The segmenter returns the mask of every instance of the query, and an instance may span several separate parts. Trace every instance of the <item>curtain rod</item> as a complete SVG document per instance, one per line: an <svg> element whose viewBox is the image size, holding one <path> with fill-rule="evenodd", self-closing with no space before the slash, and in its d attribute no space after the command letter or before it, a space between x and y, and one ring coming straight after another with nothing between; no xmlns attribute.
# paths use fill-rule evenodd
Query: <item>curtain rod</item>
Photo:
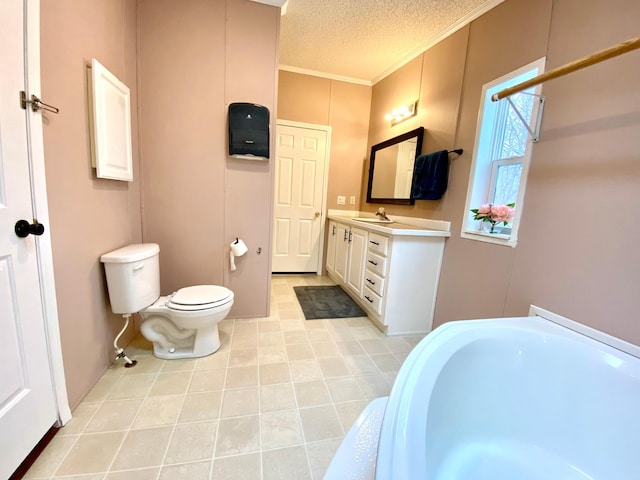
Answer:
<svg viewBox="0 0 640 480"><path fill-rule="evenodd" d="M490 97L494 102L546 81L560 77L581 69L604 61L640 48L640 37L637 37L600 51L551 70L514 86L500 91Z"/></svg>

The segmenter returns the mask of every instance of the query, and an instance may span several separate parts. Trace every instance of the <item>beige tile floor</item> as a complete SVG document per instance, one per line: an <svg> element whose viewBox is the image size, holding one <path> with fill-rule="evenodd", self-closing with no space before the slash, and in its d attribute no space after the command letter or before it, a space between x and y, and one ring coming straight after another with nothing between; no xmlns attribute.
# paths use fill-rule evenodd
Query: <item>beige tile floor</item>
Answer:
<svg viewBox="0 0 640 480"><path fill-rule="evenodd" d="M321 479L344 434L370 400L388 394L400 365L421 336L386 337L366 318L337 319L305 321L292 288L298 285L333 284L327 277L294 275L273 277L270 317L254 319L225 319L220 325L221 349L211 356L192 360L161 360L152 356L150 343L138 335L127 348L127 354L139 360L136 367L127 370L118 362L108 370L74 412L72 421L57 434L26 475L27 479L124 480L206 479L289 480Z"/></svg>

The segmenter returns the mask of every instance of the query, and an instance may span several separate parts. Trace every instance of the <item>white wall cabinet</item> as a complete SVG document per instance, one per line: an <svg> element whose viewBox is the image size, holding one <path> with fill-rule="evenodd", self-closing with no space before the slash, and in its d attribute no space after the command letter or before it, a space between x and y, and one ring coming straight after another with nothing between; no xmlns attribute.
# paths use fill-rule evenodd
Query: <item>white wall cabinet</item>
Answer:
<svg viewBox="0 0 640 480"><path fill-rule="evenodd" d="M327 270L330 277L344 288L364 309L381 330L390 335L428 333L432 328L434 310L445 240L449 235L449 231L439 231L394 223L387 225L365 223L347 219L331 218L329 226L329 240Z"/></svg>
<svg viewBox="0 0 640 480"><path fill-rule="evenodd" d="M90 110L92 154L92 163L96 170L97 177L116 180L133 181L130 99L130 89L94 58L92 59L90 88L88 89L91 96Z"/></svg>

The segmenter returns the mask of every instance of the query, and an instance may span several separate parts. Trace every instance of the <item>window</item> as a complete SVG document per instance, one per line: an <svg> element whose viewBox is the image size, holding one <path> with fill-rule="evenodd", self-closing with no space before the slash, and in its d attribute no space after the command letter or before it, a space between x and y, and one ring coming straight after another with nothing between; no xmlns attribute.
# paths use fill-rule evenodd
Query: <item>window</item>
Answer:
<svg viewBox="0 0 640 480"><path fill-rule="evenodd" d="M510 96L513 106L506 98L494 103L490 97L500 91L534 77L544 71L544 57L483 86L477 131L461 236L465 238L516 247L517 239L517 230L523 206L524 194L532 146L532 139L529 130L533 130L539 114L541 84ZM491 224L473 219L471 210L485 204L509 204L514 203L516 207L514 218L496 234L488 232L485 227ZM528 129L523 121L530 125Z"/></svg>

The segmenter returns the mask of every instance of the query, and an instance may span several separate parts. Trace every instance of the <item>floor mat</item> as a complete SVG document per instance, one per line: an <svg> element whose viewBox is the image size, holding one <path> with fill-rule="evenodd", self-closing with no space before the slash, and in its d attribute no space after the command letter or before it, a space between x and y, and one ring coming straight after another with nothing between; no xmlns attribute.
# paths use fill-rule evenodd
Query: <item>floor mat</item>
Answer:
<svg viewBox="0 0 640 480"><path fill-rule="evenodd" d="M304 314L306 320L337 318L362 317L366 316L365 312L344 292L340 286L336 285L334 286L299 286L293 287Z"/></svg>

